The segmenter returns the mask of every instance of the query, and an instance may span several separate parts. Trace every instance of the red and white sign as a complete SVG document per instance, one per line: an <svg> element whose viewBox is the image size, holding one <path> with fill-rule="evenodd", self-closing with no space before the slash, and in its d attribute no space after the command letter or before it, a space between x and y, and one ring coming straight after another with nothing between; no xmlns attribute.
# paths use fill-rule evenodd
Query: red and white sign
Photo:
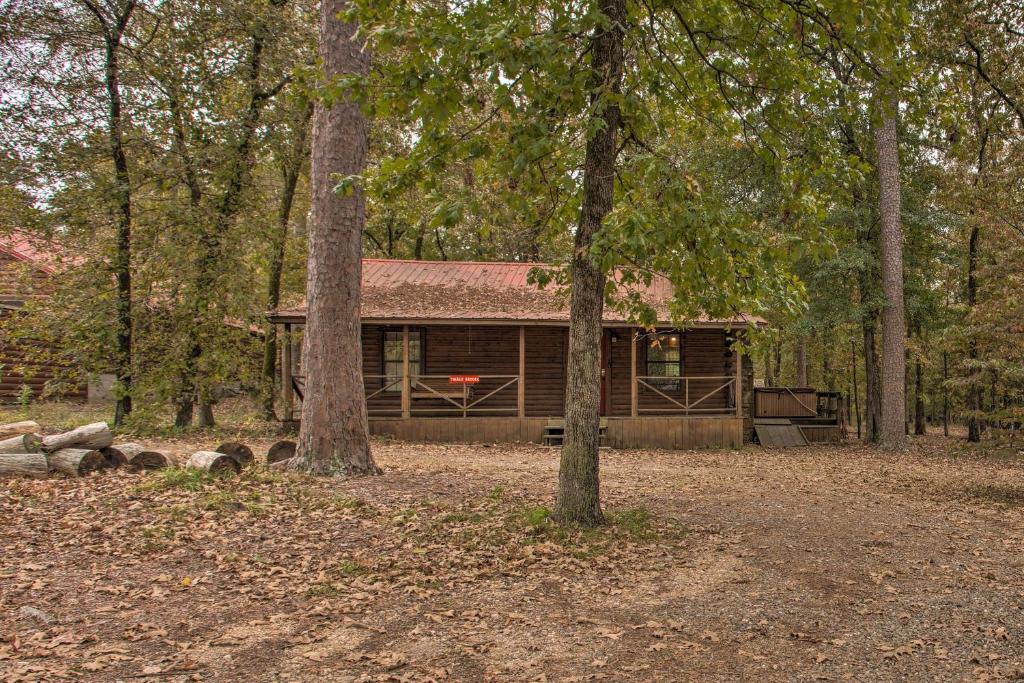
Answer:
<svg viewBox="0 0 1024 683"><path fill-rule="evenodd" d="M480 382L480 376L476 375L450 375L448 379L449 383L455 385L475 384Z"/></svg>

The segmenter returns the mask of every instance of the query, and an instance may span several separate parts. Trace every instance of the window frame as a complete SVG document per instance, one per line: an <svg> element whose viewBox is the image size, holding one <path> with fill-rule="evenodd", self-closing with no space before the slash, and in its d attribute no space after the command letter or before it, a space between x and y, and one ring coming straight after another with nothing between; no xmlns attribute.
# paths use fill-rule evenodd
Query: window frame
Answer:
<svg viewBox="0 0 1024 683"><path fill-rule="evenodd" d="M381 343L380 350L382 383L386 387L381 391L385 394L400 394L403 388L401 382L388 386L392 378L402 379L401 368L402 360L398 359L399 369L396 374L389 374L387 365L397 361L389 361L387 357L388 334L398 334L398 344L402 343L403 327L384 327L381 331ZM410 341L411 347L413 335L417 335L419 339L419 358L415 359L410 352L410 376L413 380L426 374L425 360L426 328L420 327L409 327ZM420 366L417 374L413 369L416 365Z"/></svg>
<svg viewBox="0 0 1024 683"><path fill-rule="evenodd" d="M676 337L678 341L678 360L652 360L650 356L651 346L651 337L645 346L644 368L647 379L644 381L662 392L681 392L684 374L684 356L683 352L684 334L681 330L656 331L653 337L659 339L672 336ZM651 370L652 364L663 368L678 365L678 375L674 376L662 374L653 374Z"/></svg>

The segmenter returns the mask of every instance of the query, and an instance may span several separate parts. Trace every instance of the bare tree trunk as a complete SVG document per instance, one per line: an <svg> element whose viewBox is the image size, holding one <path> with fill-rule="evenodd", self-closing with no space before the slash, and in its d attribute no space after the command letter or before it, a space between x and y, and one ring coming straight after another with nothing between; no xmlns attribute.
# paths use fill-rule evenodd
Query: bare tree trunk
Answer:
<svg viewBox="0 0 1024 683"><path fill-rule="evenodd" d="M307 287L307 313L303 353L305 389L296 455L289 462L289 468L316 474L380 474L370 452L362 367L360 305L362 236L365 226L365 202L362 188L355 186L344 196L335 193L334 173L346 177L364 173L368 144L368 122L357 104L345 96L331 103L317 102L313 129L311 178L312 198ZM322 0L320 16L320 55L328 81L344 74L368 75L370 63L369 55L362 42L356 40L357 27L336 17L349 6L348 0Z"/></svg>
<svg viewBox="0 0 1024 683"><path fill-rule="evenodd" d="M425 234L427 223L426 219L421 219L418 226L414 246L414 253L413 258L418 261L423 259L423 250Z"/></svg>
<svg viewBox="0 0 1024 683"><path fill-rule="evenodd" d="M876 322L872 315L862 323L863 330L866 380L865 385L865 439L871 443L878 443L880 436L881 414L881 382L879 361L876 349Z"/></svg>
<svg viewBox="0 0 1024 683"><path fill-rule="evenodd" d="M560 522L590 526L603 523L599 489L600 357L605 278L603 269L591 253L594 237L613 206L617 135L620 124L620 109L605 93L619 94L624 63L623 45L626 10L624 0L601 0L601 9L611 22L607 29L598 27L591 41L591 101L595 103L603 124L587 141L583 175L583 194L580 218L571 261L572 279L566 397L566 418L565 439L561 454L555 516Z"/></svg>
<svg viewBox="0 0 1024 683"><path fill-rule="evenodd" d="M268 290L267 305L270 310L276 309L280 302L281 283L291 212L298 180L306 157L309 122L312 115L313 106L307 106L295 132L291 153L282 162L282 187L277 219L277 230L273 237L268 280ZM263 367L263 410L265 419L276 420L274 405L277 367L276 362L278 350L277 337L277 327L270 323L265 337Z"/></svg>
<svg viewBox="0 0 1024 683"><path fill-rule="evenodd" d="M776 340L774 351L774 359L773 372L771 386L779 386L782 362L782 349L781 340Z"/></svg>
<svg viewBox="0 0 1024 683"><path fill-rule="evenodd" d="M942 385L943 407L942 417L943 423L943 430L944 436L949 437L949 400L947 383L948 381L948 352L943 350L943 373L942 377L943 381Z"/></svg>
<svg viewBox="0 0 1024 683"><path fill-rule="evenodd" d="M969 363L968 372L970 379L968 394L968 408L969 412L967 423L968 430L967 441L972 442L980 442L981 436L981 428L980 415L982 411L982 393L980 373L977 368L977 363L979 356L977 339L972 333L968 342L968 355ZM969 310L975 309L977 301L977 279L978 245L980 237L980 227L975 223L972 227L970 234L968 248L967 301Z"/></svg>
<svg viewBox="0 0 1024 683"><path fill-rule="evenodd" d="M859 391L857 377L857 365L856 342L851 339L852 381L852 392L855 416L856 416L856 427L858 441L862 436L861 419L859 399Z"/></svg>
<svg viewBox="0 0 1024 683"><path fill-rule="evenodd" d="M89 0L82 0L82 4L95 16L103 32L105 47L104 70L108 112L108 133L115 178L114 200L116 204L116 228L115 251L111 266L117 283L116 310L116 344L117 354L115 372L117 380L117 401L115 409L114 426L120 426L132 410L132 333L133 329L131 287L132 196L127 157L124 149L119 55L123 36L137 3L133 0L128 0L115 9L112 15L105 14L115 5L109 2L104 9Z"/></svg>
<svg viewBox="0 0 1024 683"><path fill-rule="evenodd" d="M795 379L795 384L799 387L804 387L808 386L807 358L807 347L806 338L802 335L797 339L794 351Z"/></svg>
<svg viewBox="0 0 1024 683"><path fill-rule="evenodd" d="M914 431L915 435L924 435L926 431L925 406L923 391L924 391L923 370L920 355L915 357L914 369L915 377L915 400L914 423ZM917 333L919 341L921 337L920 325L918 326Z"/></svg>
<svg viewBox="0 0 1024 683"><path fill-rule="evenodd" d="M903 273L902 234L900 196L899 140L897 127L898 103L895 93L884 93L881 99L881 124L876 131L876 142L878 157L881 263L883 292L886 300L882 310L882 391L881 395L882 419L880 437L883 447L896 449L902 448L906 443L905 400L906 362L905 354L906 344Z"/></svg>

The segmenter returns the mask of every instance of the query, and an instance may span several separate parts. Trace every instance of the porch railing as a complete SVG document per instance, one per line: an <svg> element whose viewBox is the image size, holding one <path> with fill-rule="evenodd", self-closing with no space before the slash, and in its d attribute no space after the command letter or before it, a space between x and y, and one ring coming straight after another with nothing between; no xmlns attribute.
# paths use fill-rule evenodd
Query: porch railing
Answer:
<svg viewBox="0 0 1024 683"><path fill-rule="evenodd" d="M651 392L670 404L655 407L644 405L643 399L637 402L637 414L662 414L721 413L735 411L736 389L736 376L694 376L676 377L654 376L636 376L638 389L643 389L648 396ZM710 405L710 398L725 396L725 407ZM670 383L678 385L679 389L675 390L665 388Z"/></svg>
<svg viewBox="0 0 1024 683"><path fill-rule="evenodd" d="M405 411L410 415L431 415L452 414L464 416L487 414L505 414L516 415L519 410L517 398L519 375L475 375L480 382L455 384L449 383L449 375L422 375L409 377L409 395L407 409L402 404L404 377L396 375L363 375L369 415L402 415ZM495 401L507 398L511 393L511 403L507 405L494 405ZM385 396L392 399L397 405L382 403L379 399Z"/></svg>

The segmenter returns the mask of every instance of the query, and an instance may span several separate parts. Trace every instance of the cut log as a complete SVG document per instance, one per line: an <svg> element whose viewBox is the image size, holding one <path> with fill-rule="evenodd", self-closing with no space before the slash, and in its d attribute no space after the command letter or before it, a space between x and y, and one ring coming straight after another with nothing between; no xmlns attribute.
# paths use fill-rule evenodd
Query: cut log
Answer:
<svg viewBox="0 0 1024 683"><path fill-rule="evenodd" d="M104 450L115 450L125 457L125 466L133 471L165 469L174 465L173 460L161 452L149 450L137 443L127 443L123 444L116 444Z"/></svg>
<svg viewBox="0 0 1024 683"><path fill-rule="evenodd" d="M127 456L117 448L113 446L109 446L104 448L99 449L103 456L106 462L105 467L108 469L117 469L126 465L127 463Z"/></svg>
<svg viewBox="0 0 1024 683"><path fill-rule="evenodd" d="M37 433L41 430L39 425L33 421L22 421L12 423L0 424L0 439L6 439L12 436Z"/></svg>
<svg viewBox="0 0 1024 683"><path fill-rule="evenodd" d="M218 452L208 451L200 451L193 453L185 467L190 468L204 470L213 473L232 473L236 474L240 472L241 466L237 460L229 455Z"/></svg>
<svg viewBox="0 0 1024 683"><path fill-rule="evenodd" d="M284 440L276 443L269 448L267 455L267 465L273 465L274 463L289 459L294 456L296 449L296 442L288 440Z"/></svg>
<svg viewBox="0 0 1024 683"><path fill-rule="evenodd" d="M52 452L66 448L73 448L95 450L105 448L111 445L113 441L113 435L106 422L98 422L79 427L68 432L43 437L42 447L45 452Z"/></svg>
<svg viewBox="0 0 1024 683"><path fill-rule="evenodd" d="M278 460L275 462L268 464L269 469L276 472L284 472L288 470L288 466L290 458L286 459Z"/></svg>
<svg viewBox="0 0 1024 683"><path fill-rule="evenodd" d="M48 468L46 456L41 453L8 453L0 454L0 478L8 478L23 477L37 479L47 478Z"/></svg>
<svg viewBox="0 0 1024 683"><path fill-rule="evenodd" d="M106 460L100 451L92 449L64 448L49 454L47 458L50 472L57 471L72 477L80 476L106 467Z"/></svg>
<svg viewBox="0 0 1024 683"><path fill-rule="evenodd" d="M236 460L241 467L245 467L251 465L255 459L252 450L247 446L239 442L226 442L217 447L216 452L226 454Z"/></svg>
<svg viewBox="0 0 1024 683"><path fill-rule="evenodd" d="M3 439L0 443L0 453L12 454L23 453L33 453L40 452L41 441L39 437L33 434L25 434Z"/></svg>

